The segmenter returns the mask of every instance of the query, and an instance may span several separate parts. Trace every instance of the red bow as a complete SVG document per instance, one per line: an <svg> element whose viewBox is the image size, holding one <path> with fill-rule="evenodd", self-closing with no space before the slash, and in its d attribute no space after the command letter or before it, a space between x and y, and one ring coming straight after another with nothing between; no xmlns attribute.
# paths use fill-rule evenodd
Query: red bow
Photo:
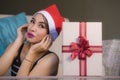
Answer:
<svg viewBox="0 0 120 80"><path fill-rule="evenodd" d="M88 39L87 41L84 37L80 36L78 38L79 44L78 44L74 42L71 43L72 54L71 55L72 60L73 60L78 56L79 59L85 60L87 55L88 57L92 55L92 52L89 48L89 44Z"/></svg>

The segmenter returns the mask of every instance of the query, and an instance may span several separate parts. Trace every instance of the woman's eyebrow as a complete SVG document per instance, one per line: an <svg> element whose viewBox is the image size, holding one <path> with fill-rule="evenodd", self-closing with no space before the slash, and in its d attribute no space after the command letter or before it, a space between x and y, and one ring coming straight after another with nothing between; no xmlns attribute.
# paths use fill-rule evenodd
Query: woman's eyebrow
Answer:
<svg viewBox="0 0 120 80"><path fill-rule="evenodd" d="M32 20L35 20L35 18L32 18Z"/></svg>
<svg viewBox="0 0 120 80"><path fill-rule="evenodd" d="M41 21L41 22L38 23L46 24L48 23L46 23Z"/></svg>

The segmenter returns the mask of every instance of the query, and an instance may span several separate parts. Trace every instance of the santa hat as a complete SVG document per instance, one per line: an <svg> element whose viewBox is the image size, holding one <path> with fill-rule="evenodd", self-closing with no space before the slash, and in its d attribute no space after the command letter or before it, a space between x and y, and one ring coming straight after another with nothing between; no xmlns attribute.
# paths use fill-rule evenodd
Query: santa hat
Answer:
<svg viewBox="0 0 120 80"><path fill-rule="evenodd" d="M65 19L61 16L59 11L56 5L57 4L54 4L44 9L37 12L38 13L40 13L44 15L48 22L49 30L50 33L52 37L53 42L55 39L56 39L60 32L62 27L62 23L64 20Z"/></svg>

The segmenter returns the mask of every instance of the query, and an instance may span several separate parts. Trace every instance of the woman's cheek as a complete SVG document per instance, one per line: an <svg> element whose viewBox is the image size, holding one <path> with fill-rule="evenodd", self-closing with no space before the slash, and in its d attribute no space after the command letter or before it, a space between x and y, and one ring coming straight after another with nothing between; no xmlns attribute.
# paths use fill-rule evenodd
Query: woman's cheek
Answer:
<svg viewBox="0 0 120 80"><path fill-rule="evenodd" d="M45 35L42 34L38 36L38 39L41 40L43 39Z"/></svg>
<svg viewBox="0 0 120 80"><path fill-rule="evenodd" d="M38 39L42 40L47 34L45 33L41 33L38 35Z"/></svg>

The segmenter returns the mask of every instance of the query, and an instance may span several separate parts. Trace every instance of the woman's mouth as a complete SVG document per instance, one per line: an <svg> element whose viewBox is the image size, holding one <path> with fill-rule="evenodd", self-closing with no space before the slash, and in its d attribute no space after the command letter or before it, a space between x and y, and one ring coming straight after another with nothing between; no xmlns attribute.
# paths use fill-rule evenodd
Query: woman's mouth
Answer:
<svg viewBox="0 0 120 80"><path fill-rule="evenodd" d="M29 38L33 38L34 36L32 33L28 32L27 35Z"/></svg>

